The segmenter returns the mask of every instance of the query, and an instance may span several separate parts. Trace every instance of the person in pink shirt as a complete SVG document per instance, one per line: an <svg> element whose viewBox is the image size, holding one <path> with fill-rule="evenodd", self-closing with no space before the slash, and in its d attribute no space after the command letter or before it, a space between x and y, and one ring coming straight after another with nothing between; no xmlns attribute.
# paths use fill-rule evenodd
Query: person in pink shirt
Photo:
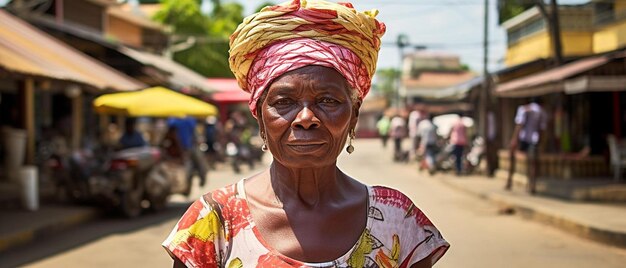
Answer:
<svg viewBox="0 0 626 268"><path fill-rule="evenodd" d="M456 174L460 175L462 171L463 155L464 150L467 144L467 134L466 127L463 122L462 118L464 114L460 113L458 119L452 126L449 134L450 144L453 145L453 149L452 153L455 157L455 162Z"/></svg>

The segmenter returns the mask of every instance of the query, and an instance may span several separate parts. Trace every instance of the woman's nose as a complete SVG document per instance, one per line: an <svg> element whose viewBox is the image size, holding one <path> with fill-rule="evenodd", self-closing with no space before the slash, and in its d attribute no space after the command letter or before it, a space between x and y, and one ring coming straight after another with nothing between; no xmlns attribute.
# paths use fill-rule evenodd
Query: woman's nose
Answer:
<svg viewBox="0 0 626 268"><path fill-rule="evenodd" d="M301 109L292 123L292 127L305 129L316 128L320 126L320 122L319 118L317 118L314 112L309 107L305 105Z"/></svg>

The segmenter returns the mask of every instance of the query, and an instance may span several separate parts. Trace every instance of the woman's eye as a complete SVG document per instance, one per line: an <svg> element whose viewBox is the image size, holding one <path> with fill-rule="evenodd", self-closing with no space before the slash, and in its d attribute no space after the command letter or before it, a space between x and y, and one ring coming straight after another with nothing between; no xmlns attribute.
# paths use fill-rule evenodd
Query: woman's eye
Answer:
<svg viewBox="0 0 626 268"><path fill-rule="evenodd" d="M287 98L282 98L284 99L280 99L274 102L274 105L285 106L283 105L288 105L292 103L292 100Z"/></svg>
<svg viewBox="0 0 626 268"><path fill-rule="evenodd" d="M329 104L334 104L338 103L338 101L334 99L330 98L322 98L320 101L320 103Z"/></svg>

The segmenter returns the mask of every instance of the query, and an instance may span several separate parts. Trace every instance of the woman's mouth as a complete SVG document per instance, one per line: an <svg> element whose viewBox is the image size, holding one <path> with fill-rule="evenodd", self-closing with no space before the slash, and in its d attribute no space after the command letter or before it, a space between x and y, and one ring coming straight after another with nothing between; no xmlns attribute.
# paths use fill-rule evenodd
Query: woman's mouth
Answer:
<svg viewBox="0 0 626 268"><path fill-rule="evenodd" d="M314 143L312 144L288 144L289 148L290 148L295 151L299 152L308 153L313 152L323 147L324 144L322 143Z"/></svg>

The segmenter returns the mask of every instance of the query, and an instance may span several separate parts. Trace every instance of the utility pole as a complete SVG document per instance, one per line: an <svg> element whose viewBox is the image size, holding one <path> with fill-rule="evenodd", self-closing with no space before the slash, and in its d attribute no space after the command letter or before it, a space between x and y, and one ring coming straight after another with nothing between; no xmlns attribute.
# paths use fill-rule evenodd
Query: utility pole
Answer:
<svg viewBox="0 0 626 268"><path fill-rule="evenodd" d="M404 52L403 53L404 47L405 47L409 45L409 43L408 36L404 34L400 34L397 38L397 42L396 43L398 47L400 55L399 62L399 67L398 72L397 83L395 93L395 100L397 112L399 112L401 107L400 102L400 89L402 81L402 75Z"/></svg>
<svg viewBox="0 0 626 268"><path fill-rule="evenodd" d="M487 164L487 176L492 177L497 165L497 159L495 142L489 136L490 121L488 115L492 109L491 100L491 81L488 68L489 56L489 0L484 0L484 16L483 49L483 85L479 97L480 98L479 105L479 135L484 138ZM492 122L496 120L492 118Z"/></svg>
<svg viewBox="0 0 626 268"><path fill-rule="evenodd" d="M548 13L543 0L535 0L540 12L544 18L546 22L547 28L549 32L554 56L555 64L558 66L563 64L562 47L561 37L560 32L559 13L557 0L550 0L550 13Z"/></svg>

